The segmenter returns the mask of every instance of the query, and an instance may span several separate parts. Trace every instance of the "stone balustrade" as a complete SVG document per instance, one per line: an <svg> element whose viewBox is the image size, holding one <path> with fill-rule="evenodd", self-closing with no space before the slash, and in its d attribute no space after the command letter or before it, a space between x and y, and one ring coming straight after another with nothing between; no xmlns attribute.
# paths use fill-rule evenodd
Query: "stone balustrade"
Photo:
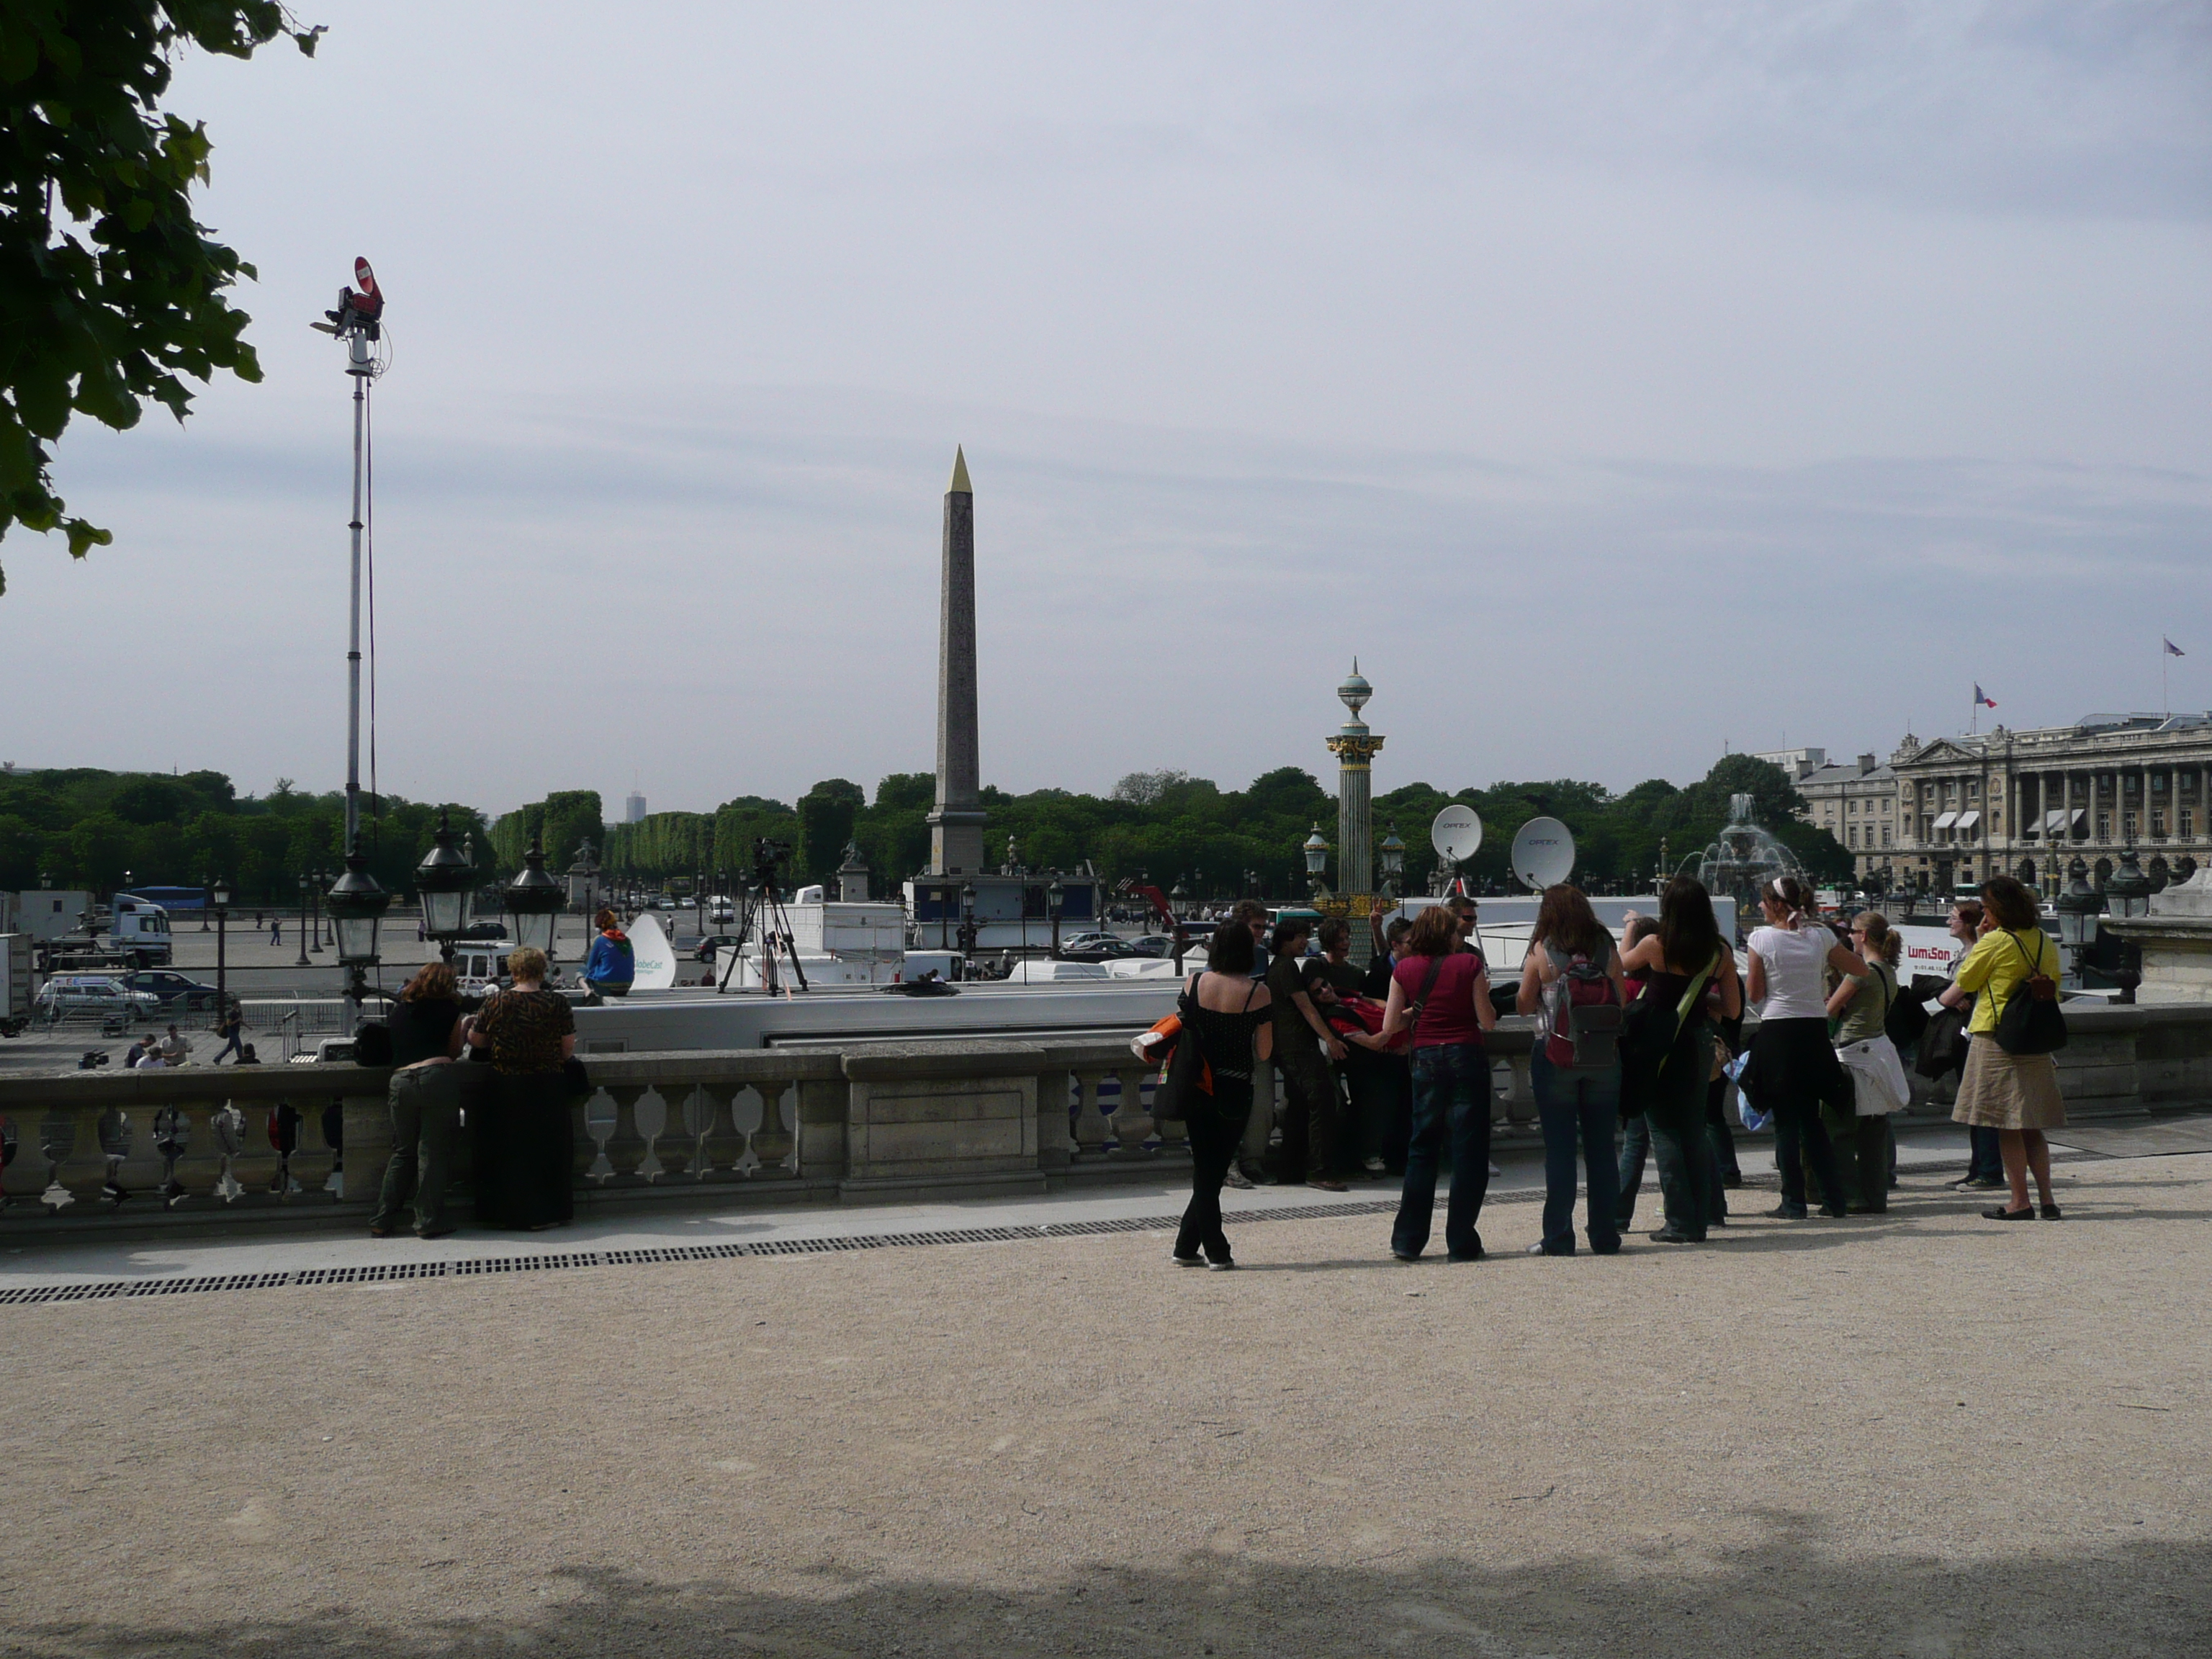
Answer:
<svg viewBox="0 0 2212 1659"><path fill-rule="evenodd" d="M592 1095L573 1103L578 1205L585 1209L682 1203L787 1203L1036 1191L1179 1166L1188 1153L1183 1126L1152 1115L1149 1076L1121 1040L972 1042L609 1054L589 1059ZM56 1237L137 1227L296 1225L312 1218L356 1225L368 1212L391 1148L382 1070L318 1065L0 1078L1 1237ZM2084 1117L2212 1103L2212 1006L2069 1006L2070 1043L2058 1058L2069 1112ZM1526 1022L1506 1022L1491 1038L1500 1123L1531 1122ZM468 1066L463 1096L489 1085L489 1073ZM468 1190L466 1135L455 1182Z"/></svg>

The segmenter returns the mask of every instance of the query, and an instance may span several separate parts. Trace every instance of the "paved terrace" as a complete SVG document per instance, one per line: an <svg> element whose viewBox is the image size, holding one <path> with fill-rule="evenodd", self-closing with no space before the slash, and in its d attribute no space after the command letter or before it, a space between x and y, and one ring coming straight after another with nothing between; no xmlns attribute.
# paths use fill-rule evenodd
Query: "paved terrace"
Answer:
<svg viewBox="0 0 2212 1659"><path fill-rule="evenodd" d="M1471 1267L1389 1262L1384 1219L1297 1190L1243 1194L1237 1274L1170 1266L1164 1184L985 1202L599 1218L551 1237L379 1243L333 1237L32 1245L8 1256L4 1288L270 1272L271 1287L0 1305L0 1376L11 1405L9 1598L0 1651L11 1654L1575 1655L2203 1655L2212 1639L2212 1419L2207 1419L2212 1149L2202 1119L2086 1127L2059 1170L2064 1223L1992 1224L1941 1184L1960 1164L1954 1133L1909 1131L1904 1187L1889 1216L1794 1224L1745 1217L1706 1248L1536 1259L1534 1169L1516 1158L1484 1218L1492 1258ZM614 1254L714 1236L756 1243L994 1227L1012 1239L656 1261ZM301 1271L515 1254L596 1255L599 1266L300 1284Z"/></svg>

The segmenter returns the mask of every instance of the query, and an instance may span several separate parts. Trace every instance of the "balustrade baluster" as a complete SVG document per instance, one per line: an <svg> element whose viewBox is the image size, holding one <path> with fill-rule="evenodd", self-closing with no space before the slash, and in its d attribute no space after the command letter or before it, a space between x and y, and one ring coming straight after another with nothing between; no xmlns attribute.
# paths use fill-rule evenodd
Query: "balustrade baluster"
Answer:
<svg viewBox="0 0 2212 1659"><path fill-rule="evenodd" d="M642 1180L639 1168L647 1151L646 1138L639 1132L636 1112L637 1103L650 1085L624 1083L602 1085L602 1091L609 1097L614 1107L614 1125L601 1150L608 1171L599 1178L602 1185L635 1185Z"/></svg>
<svg viewBox="0 0 2212 1659"><path fill-rule="evenodd" d="M0 1134L13 1141L12 1157L0 1174L0 1193L8 1206L37 1203L50 1182L50 1164L43 1151L45 1112L35 1109L25 1112L11 1112L6 1115Z"/></svg>
<svg viewBox="0 0 2212 1659"><path fill-rule="evenodd" d="M1106 1073L1099 1069L1084 1066L1074 1073L1075 1097L1072 1126L1074 1157L1103 1153L1109 1149L1109 1127L1103 1112L1100 1085Z"/></svg>
<svg viewBox="0 0 2212 1659"><path fill-rule="evenodd" d="M1144 1073L1133 1063L1115 1067L1112 1073L1119 1086L1114 1120L1115 1138L1121 1150L1134 1152L1148 1150L1146 1142L1152 1138L1156 1127L1154 1119L1143 1103L1139 1086Z"/></svg>
<svg viewBox="0 0 2212 1659"><path fill-rule="evenodd" d="M736 1104L744 1085L729 1082L709 1081L696 1087L687 1109L698 1139L695 1176L700 1180L735 1176L746 1152L746 1137L735 1121Z"/></svg>
<svg viewBox="0 0 2212 1659"><path fill-rule="evenodd" d="M653 1155L660 1164L662 1181L683 1179L693 1170L696 1159L700 1134L690 1119L694 1091L690 1085L662 1082L655 1089L663 1107L663 1121L653 1139Z"/></svg>
<svg viewBox="0 0 2212 1659"><path fill-rule="evenodd" d="M110 1158L110 1179L116 1189L141 1204L158 1195L167 1170L153 1126L156 1108L151 1105L135 1105L117 1109L102 1122L105 1149Z"/></svg>
<svg viewBox="0 0 2212 1659"><path fill-rule="evenodd" d="M774 1169L785 1173L795 1146L795 1139L785 1123L783 1097L792 1085L783 1080L769 1080L754 1085L762 1104L761 1121L750 1138L750 1146L761 1170Z"/></svg>
<svg viewBox="0 0 2212 1659"><path fill-rule="evenodd" d="M100 1206L110 1169L101 1135L101 1125L108 1108L89 1105L52 1108L41 1128L51 1179L41 1195L49 1208L57 1212L82 1204L87 1207L75 1212L82 1215Z"/></svg>
<svg viewBox="0 0 2212 1659"><path fill-rule="evenodd" d="M636 1167L639 1179L648 1183L657 1183L668 1171L668 1164L662 1155L663 1137L675 1115L670 1109L667 1097L657 1087L648 1086L641 1091L632 1100L632 1118L638 1136L644 1148Z"/></svg>

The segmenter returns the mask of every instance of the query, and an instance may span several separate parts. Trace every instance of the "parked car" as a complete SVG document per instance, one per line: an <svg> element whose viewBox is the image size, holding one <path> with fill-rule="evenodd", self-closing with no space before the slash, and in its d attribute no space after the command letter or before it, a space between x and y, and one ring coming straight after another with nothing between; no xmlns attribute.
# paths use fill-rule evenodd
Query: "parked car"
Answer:
<svg viewBox="0 0 2212 1659"><path fill-rule="evenodd" d="M504 924L493 921L479 921L465 927L458 937L465 940L503 940L508 936Z"/></svg>
<svg viewBox="0 0 2212 1659"><path fill-rule="evenodd" d="M1064 960L1094 963L1138 957L1149 954L1139 951L1128 942L1116 938L1099 936L1072 947L1063 945L1060 955Z"/></svg>
<svg viewBox="0 0 2212 1659"><path fill-rule="evenodd" d="M121 981L133 990L149 993L156 998L166 1013L215 1012L218 1006L217 988L172 971L155 969L130 972L120 975Z"/></svg>
<svg viewBox="0 0 2212 1659"><path fill-rule="evenodd" d="M720 948L735 945L738 942L738 936L730 934L715 934L702 939L693 953L696 961L711 964L714 960L716 953Z"/></svg>
<svg viewBox="0 0 2212 1659"><path fill-rule="evenodd" d="M1168 958L1173 956L1175 945L1174 935L1156 933L1144 936L1127 942L1135 954L1153 958Z"/></svg>
<svg viewBox="0 0 2212 1659"><path fill-rule="evenodd" d="M33 1003L34 1015L50 1020L85 1016L155 1018L161 1011L161 1001L151 993L134 989L112 975L62 975L48 981L40 989Z"/></svg>

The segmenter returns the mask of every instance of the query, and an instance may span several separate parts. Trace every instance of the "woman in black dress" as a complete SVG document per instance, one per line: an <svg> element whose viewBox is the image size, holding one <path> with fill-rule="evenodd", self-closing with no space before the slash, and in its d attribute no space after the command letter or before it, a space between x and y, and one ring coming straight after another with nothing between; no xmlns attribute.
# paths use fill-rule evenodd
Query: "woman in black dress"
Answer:
<svg viewBox="0 0 2212 1659"><path fill-rule="evenodd" d="M544 952L525 946L507 958L513 988L489 1000L471 1023L467 1039L473 1048L489 1052L499 1086L479 1108L474 1140L477 1221L486 1226L538 1230L567 1224L573 1216L573 1133L564 1063L573 1054L575 1040L573 1014L564 998L543 988L548 963Z"/></svg>
<svg viewBox="0 0 2212 1659"><path fill-rule="evenodd" d="M1231 919L1217 928L1208 946L1207 970L1194 977L1186 1002L1182 1040L1195 1040L1211 1071L1212 1092L1195 1092L1187 1107L1186 1123L1193 1157L1194 1191L1173 1248L1173 1258L1178 1264L1224 1270L1236 1267L1222 1224L1219 1194L1252 1111L1254 1059L1267 1060L1273 1053L1269 990L1251 976L1257 957L1252 931L1246 923Z"/></svg>

